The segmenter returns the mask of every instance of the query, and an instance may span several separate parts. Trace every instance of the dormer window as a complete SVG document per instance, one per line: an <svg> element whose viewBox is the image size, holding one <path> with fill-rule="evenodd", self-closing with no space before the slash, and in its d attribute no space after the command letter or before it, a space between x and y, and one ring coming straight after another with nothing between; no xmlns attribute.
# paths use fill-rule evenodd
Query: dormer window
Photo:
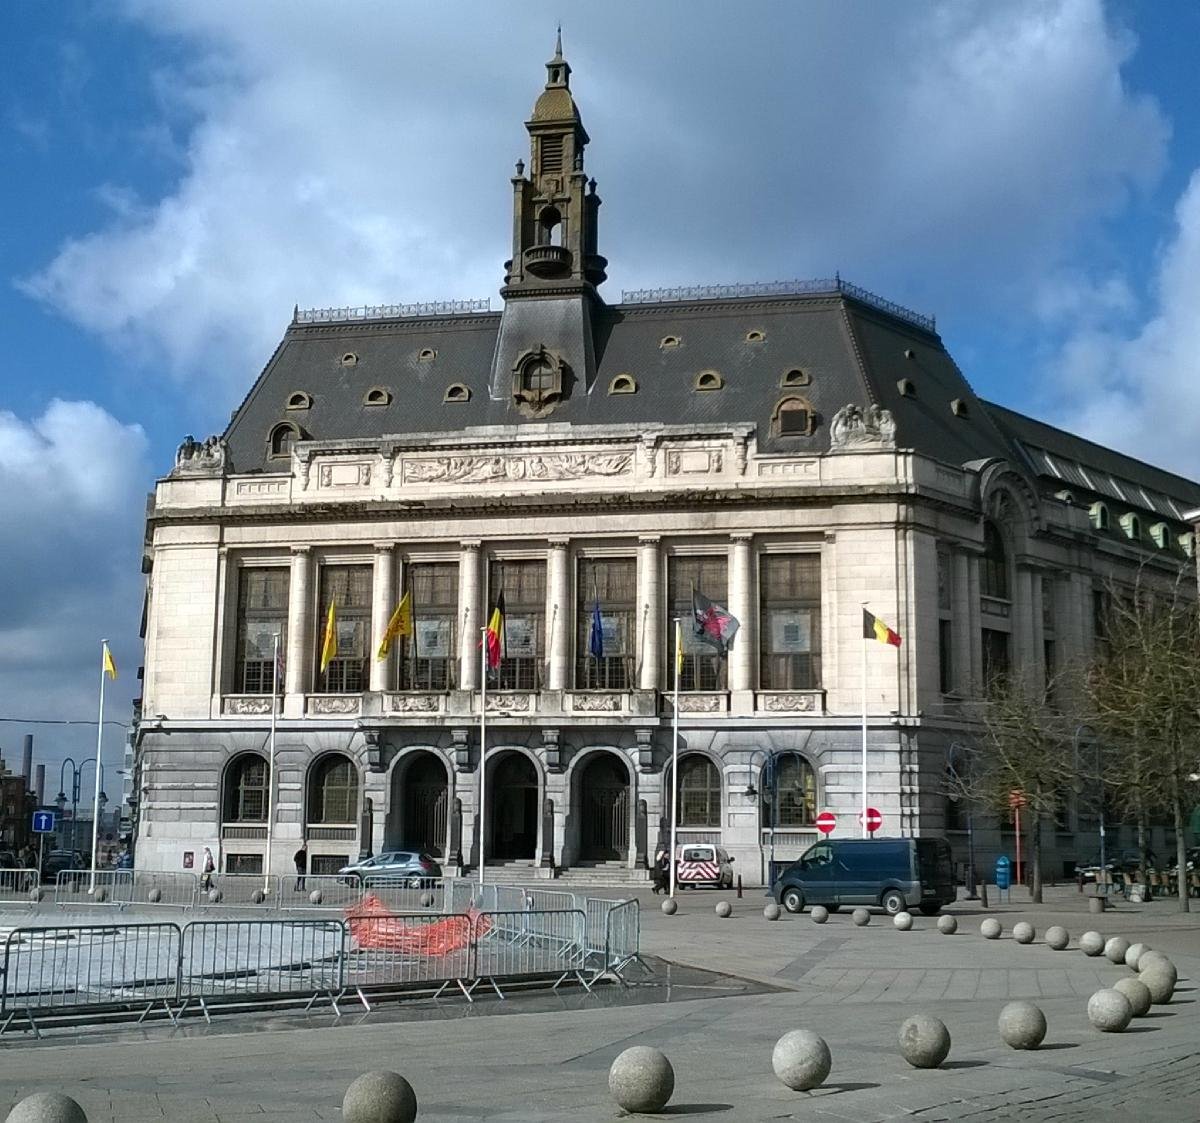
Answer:
<svg viewBox="0 0 1200 1123"><path fill-rule="evenodd" d="M357 354L353 352L346 352L341 357L339 362L342 367L353 367L357 365L359 360Z"/></svg>
<svg viewBox="0 0 1200 1123"><path fill-rule="evenodd" d="M611 381L607 392L611 395L628 394L636 393L637 389L636 381L632 375L628 373L622 373L615 376Z"/></svg>
<svg viewBox="0 0 1200 1123"><path fill-rule="evenodd" d="M757 343L765 341L765 332L761 330L755 329L746 333L745 340L749 343Z"/></svg>
<svg viewBox="0 0 1200 1123"><path fill-rule="evenodd" d="M391 393L386 387L373 387L366 392L363 399L364 406L377 407L387 406L391 403L392 397Z"/></svg>
<svg viewBox="0 0 1200 1123"><path fill-rule="evenodd" d="M447 387L443 399L443 403L463 403L469 401L470 397L470 389L465 385L461 383L453 383Z"/></svg>
<svg viewBox="0 0 1200 1123"><path fill-rule="evenodd" d="M696 375L694 382L694 390L702 392L719 390L723 388L724 381L721 375L713 370L705 370Z"/></svg>
<svg viewBox="0 0 1200 1123"><path fill-rule="evenodd" d="M913 380L906 378L902 378L897 381L897 388L900 394L905 397L912 398L916 398L916 388Z"/></svg>
<svg viewBox="0 0 1200 1123"><path fill-rule="evenodd" d="M436 358L437 354L435 349L426 347L421 349L418 353L417 357L419 362L431 362Z"/></svg>
<svg viewBox="0 0 1200 1123"><path fill-rule="evenodd" d="M1090 506L1089 515L1093 528L1100 531L1108 531L1110 527L1109 513L1107 507L1103 502L1097 501Z"/></svg>
<svg viewBox="0 0 1200 1123"><path fill-rule="evenodd" d="M1162 522L1156 522L1149 529L1150 536L1158 548L1166 550L1171 548L1172 544L1172 533L1170 527L1166 524Z"/></svg>
<svg viewBox="0 0 1200 1123"><path fill-rule="evenodd" d="M1195 557L1195 533L1190 531L1179 535L1178 544L1185 555L1189 558Z"/></svg>
<svg viewBox="0 0 1200 1123"><path fill-rule="evenodd" d="M808 386L811 382L811 377L809 373L799 368L792 368L785 371L782 376L780 384L782 388L799 387Z"/></svg>
<svg viewBox="0 0 1200 1123"><path fill-rule="evenodd" d="M1136 541L1140 541L1141 537L1141 524L1140 519L1135 513L1127 513L1120 518L1120 525L1126 537L1131 540Z"/></svg>
<svg viewBox="0 0 1200 1123"><path fill-rule="evenodd" d="M662 338L659 345L661 350L673 349L678 348L682 342L680 337L673 335L667 335Z"/></svg>
<svg viewBox="0 0 1200 1123"><path fill-rule="evenodd" d="M295 443L300 437L300 432L297 426L290 422L281 422L271 430L268 439L269 454L271 458L290 458Z"/></svg>
<svg viewBox="0 0 1200 1123"><path fill-rule="evenodd" d="M777 405L772 415L772 435L782 437L810 436L814 427L814 416L811 406L805 399L798 397L789 397L781 400Z"/></svg>
<svg viewBox="0 0 1200 1123"><path fill-rule="evenodd" d="M966 400L961 398L955 398L950 403L951 412L956 416L964 418L968 416L968 404Z"/></svg>
<svg viewBox="0 0 1200 1123"><path fill-rule="evenodd" d="M312 404L312 399L311 395L304 391L294 391L288 397L286 403L287 410L307 410L311 408Z"/></svg>
<svg viewBox="0 0 1200 1123"><path fill-rule="evenodd" d="M543 413L551 409L562 396L564 365L558 355L542 346L523 354L513 366L513 396L518 405L535 414Z"/></svg>

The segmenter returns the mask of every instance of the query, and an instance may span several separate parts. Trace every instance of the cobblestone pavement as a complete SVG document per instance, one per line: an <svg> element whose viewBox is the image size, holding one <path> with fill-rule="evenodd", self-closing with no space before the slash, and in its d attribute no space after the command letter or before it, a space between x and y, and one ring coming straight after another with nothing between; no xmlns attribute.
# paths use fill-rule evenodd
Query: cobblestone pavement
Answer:
<svg viewBox="0 0 1200 1123"><path fill-rule="evenodd" d="M669 1055L678 1074L670 1115L729 1120L1000 1120L1072 1121L1127 1118L1136 1111L1138 1123L1200 1119L1200 915L1181 916L1164 902L1088 917L1073 890L1058 890L1041 909L1010 906L991 911L1006 925L1028 918L1040 931L1034 945L982 940L969 902L956 905L960 934L946 938L922 917L910 933L899 932L880 913L862 930L841 913L819 927L806 915L769 923L761 917L762 896L747 894L728 921L714 915L715 893L687 893L675 918L662 917L649 894L644 897L643 948L654 956L761 980L764 994L729 992L714 978L712 996L629 1006L613 1006L608 998L543 1000L535 1013L514 999L503 1016L486 1016L501 1004L449 1004L436 1020L393 1008L384 1016L270 1016L150 1028L46 1038L40 1044L10 1033L1 1043L0 1110L35 1089L58 1088L78 1098L93 1123L170 1118L173 1122L245 1120L285 1114L297 1120L339 1118L343 1090L360 1071L388 1067L406 1074L418 1091L422 1121L477 1120L611 1120L621 1115L607 1094L606 1070L618 1052L632 1044L654 1044ZM1118 1035L1099 1034L1086 1022L1086 996L1129 970L1041 943L1041 931L1060 922L1075 936L1088 928L1142 939L1172 955L1183 977L1174 1000ZM770 1051L781 1032L802 1026L817 1031L829 1041L835 1063L827 1084L811 1095L790 1093L771 1074ZM908 1068L895 1049L897 1028L916 1009L943 1018L955 1042L949 1060L937 1071ZM1042 1050L1011 1052L997 1040L996 1018L1005 1000L1029 996L1045 1010L1051 1028Z"/></svg>

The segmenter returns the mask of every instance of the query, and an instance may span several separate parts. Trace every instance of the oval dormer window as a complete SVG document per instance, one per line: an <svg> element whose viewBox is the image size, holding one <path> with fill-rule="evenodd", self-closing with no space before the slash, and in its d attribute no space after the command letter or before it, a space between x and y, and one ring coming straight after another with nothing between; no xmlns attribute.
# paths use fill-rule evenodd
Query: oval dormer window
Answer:
<svg viewBox="0 0 1200 1123"><path fill-rule="evenodd" d="M293 391L287 398L286 407L289 410L309 410L312 406L312 396L305 391Z"/></svg>
<svg viewBox="0 0 1200 1123"><path fill-rule="evenodd" d="M462 383L454 383L447 387L445 391L443 401L446 403L464 403L469 401L471 394L470 389Z"/></svg>
<svg viewBox="0 0 1200 1123"><path fill-rule="evenodd" d="M390 390L384 387L373 387L364 394L363 402L364 406L379 407L387 406L391 403L392 397Z"/></svg>
<svg viewBox="0 0 1200 1123"><path fill-rule="evenodd" d="M725 383L719 372L712 370L705 370L696 375L694 382L694 389L701 392L706 391L714 391L722 389Z"/></svg>

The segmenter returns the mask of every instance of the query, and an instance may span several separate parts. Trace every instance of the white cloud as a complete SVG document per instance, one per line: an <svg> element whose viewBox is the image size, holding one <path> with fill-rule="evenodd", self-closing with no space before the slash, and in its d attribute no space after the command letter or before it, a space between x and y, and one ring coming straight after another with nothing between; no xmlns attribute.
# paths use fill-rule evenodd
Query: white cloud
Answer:
<svg viewBox="0 0 1200 1123"><path fill-rule="evenodd" d="M149 471L146 438L139 426L123 424L93 402L52 400L41 416L28 421L0 410L0 525L6 529L0 563L0 716L60 720L94 719L101 638L108 637L122 674L110 690L108 717L128 722L130 698L137 692L136 669L141 657L137 629L141 591L139 564L142 514ZM0 721L0 746L10 767L16 760L22 733L34 733L37 760L57 762L65 752L94 753L95 727L31 725ZM111 761L121 748L119 730L107 727L106 754Z"/></svg>
<svg viewBox="0 0 1200 1123"><path fill-rule="evenodd" d="M1134 43L1108 22L1099 0L993 4L977 1L894 7L871 2L763 6L752 20L727 5L617 4L572 13L566 33L574 84L593 142L588 165L605 199L600 246L612 261L609 300L622 286L842 274L924 307L1027 310L1036 276L1067 270L1079 237L1159 176L1168 129L1154 103L1127 91L1120 73ZM379 2L346 9L322 3L139 3L125 10L152 30L192 45L195 62L155 84L200 118L187 139L182 177L166 196L137 206L111 185L107 196L120 204L108 226L73 237L25 287L71 320L200 387L213 419L243 392L277 340L292 306L488 295L497 290L507 247L508 174L527 146L522 123L539 88L556 15L548 7L477 4L450 14Z"/></svg>

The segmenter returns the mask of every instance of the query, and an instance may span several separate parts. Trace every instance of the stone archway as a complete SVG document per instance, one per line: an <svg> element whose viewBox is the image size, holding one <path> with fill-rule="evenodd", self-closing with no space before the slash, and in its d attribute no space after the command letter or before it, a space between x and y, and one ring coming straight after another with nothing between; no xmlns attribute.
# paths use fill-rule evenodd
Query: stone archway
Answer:
<svg viewBox="0 0 1200 1123"><path fill-rule="evenodd" d="M427 750L420 750L409 754L397 763L391 778L391 807L399 812L391 817L387 848L418 850L439 858L445 858L450 792L445 764L436 754Z"/></svg>
<svg viewBox="0 0 1200 1123"><path fill-rule="evenodd" d="M489 861L535 860L537 856L539 817L539 788L537 771L532 761L522 753L510 751L501 754L490 769L488 802L489 834L487 857Z"/></svg>
<svg viewBox="0 0 1200 1123"><path fill-rule="evenodd" d="M629 856L630 817L632 813L629 772L619 759L609 753L596 753L582 768L576 784L576 796L579 815L579 860L583 862L610 861L627 861Z"/></svg>

